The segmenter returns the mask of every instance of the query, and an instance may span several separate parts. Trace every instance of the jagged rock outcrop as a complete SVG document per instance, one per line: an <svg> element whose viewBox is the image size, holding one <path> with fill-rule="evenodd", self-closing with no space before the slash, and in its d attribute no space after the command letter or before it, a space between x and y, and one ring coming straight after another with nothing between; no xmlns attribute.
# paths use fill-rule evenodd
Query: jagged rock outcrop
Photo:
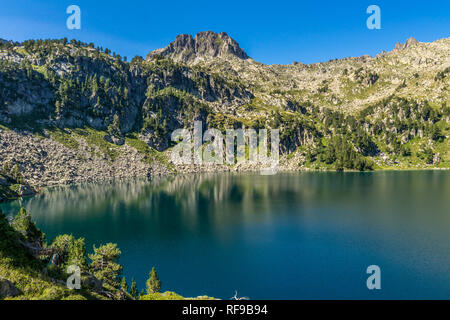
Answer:
<svg viewBox="0 0 450 320"><path fill-rule="evenodd" d="M196 33L195 38L187 34L178 35L175 40L166 47L167 48L158 49L149 53L145 59L150 60L155 57L160 56L170 58L175 61L189 64L215 58L226 58L233 57L241 59L249 59L248 55L242 50L237 42L226 34L225 32L217 33L210 31Z"/></svg>
<svg viewBox="0 0 450 320"><path fill-rule="evenodd" d="M408 39L404 44L397 42L395 46L394 51L399 51L404 50L413 46L419 43L415 38L412 37Z"/></svg>

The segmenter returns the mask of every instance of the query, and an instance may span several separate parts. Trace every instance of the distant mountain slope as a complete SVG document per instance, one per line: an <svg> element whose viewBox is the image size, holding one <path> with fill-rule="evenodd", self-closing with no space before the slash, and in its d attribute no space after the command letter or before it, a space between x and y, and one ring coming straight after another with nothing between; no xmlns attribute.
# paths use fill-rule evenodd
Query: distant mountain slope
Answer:
<svg viewBox="0 0 450 320"><path fill-rule="evenodd" d="M27 180L36 185L148 174L173 170L166 159L172 144L170 134L177 128L192 128L195 120L203 121L205 128L279 128L283 167L290 170L313 168L342 169L450 167L450 159L448 138L450 114L450 38L422 44L411 38L404 44L397 44L395 50L381 53L375 57L348 58L307 65L296 62L290 65L265 65L251 59L227 33L215 33L208 31L195 36L181 35L167 47L153 51L145 58L135 57L130 62L109 50L73 40L32 40L21 43L6 42L0 44L0 163L18 164Z"/></svg>
<svg viewBox="0 0 450 320"><path fill-rule="evenodd" d="M231 54L229 50L220 55L203 53L197 56L188 46L184 46L178 39L164 49L157 50L149 54L147 60L158 53L177 61L182 61L190 65L202 66L213 72L217 72L231 79L236 79L253 88L252 92L258 97L274 100L277 105L281 106L286 104L286 99L308 100L316 104L345 112L352 112L360 110L375 102L388 97L393 94L408 98L425 99L438 103L450 100L450 92L445 82L434 82L437 73L442 72L450 66L450 38L440 40L430 43L421 43L412 37L404 44L397 43L393 51L381 53L375 57L366 56L332 60L328 62L307 65L296 62L290 65L265 65L245 56ZM214 47L214 42L202 40L201 33L197 36L205 45Z"/></svg>

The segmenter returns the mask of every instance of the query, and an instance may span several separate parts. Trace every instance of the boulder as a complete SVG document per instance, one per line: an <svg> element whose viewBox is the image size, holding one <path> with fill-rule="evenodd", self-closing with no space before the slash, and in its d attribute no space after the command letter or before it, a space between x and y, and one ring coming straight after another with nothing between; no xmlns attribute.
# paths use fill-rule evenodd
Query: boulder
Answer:
<svg viewBox="0 0 450 320"><path fill-rule="evenodd" d="M106 135L104 138L106 141L114 144L120 146L124 144L125 142L125 140L123 138L114 136L112 135Z"/></svg>
<svg viewBox="0 0 450 320"><path fill-rule="evenodd" d="M441 160L440 153L436 153L433 157L433 164L435 165L440 164Z"/></svg>
<svg viewBox="0 0 450 320"><path fill-rule="evenodd" d="M82 275L81 280L82 288L88 288L95 291L101 291L103 287L103 285L102 281L97 278L93 275L87 272L84 272Z"/></svg>
<svg viewBox="0 0 450 320"><path fill-rule="evenodd" d="M13 297L17 296L21 294L20 290L15 287L12 282L6 279L0 277L0 296L5 297Z"/></svg>
<svg viewBox="0 0 450 320"><path fill-rule="evenodd" d="M18 194L21 196L30 196L35 195L36 192L29 186L27 185L21 185L18 190Z"/></svg>

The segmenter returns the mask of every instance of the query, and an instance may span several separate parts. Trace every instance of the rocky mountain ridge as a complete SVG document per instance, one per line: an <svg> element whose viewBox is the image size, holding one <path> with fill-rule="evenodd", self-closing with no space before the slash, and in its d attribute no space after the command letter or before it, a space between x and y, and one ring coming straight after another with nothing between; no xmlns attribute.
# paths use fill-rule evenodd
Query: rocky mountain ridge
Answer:
<svg viewBox="0 0 450 320"><path fill-rule="evenodd" d="M348 58L313 64L265 65L248 57L235 40L224 33L202 32L195 36L181 35L167 47L151 52L145 60L137 56L129 62L109 50L74 40L32 40L21 43L6 42L0 45L0 163L18 164L26 179L37 186L138 175L163 174L173 171L226 170L252 170L248 166L212 168L185 167L171 168L168 160L173 144L169 135L177 128L192 129L194 121L203 121L204 129L215 128L223 131L227 128L279 128L280 134L281 168L288 170L322 169L415 168L448 168L450 159L448 139L450 106L449 76L450 72L450 38L426 44L410 40L390 52L371 57Z"/></svg>

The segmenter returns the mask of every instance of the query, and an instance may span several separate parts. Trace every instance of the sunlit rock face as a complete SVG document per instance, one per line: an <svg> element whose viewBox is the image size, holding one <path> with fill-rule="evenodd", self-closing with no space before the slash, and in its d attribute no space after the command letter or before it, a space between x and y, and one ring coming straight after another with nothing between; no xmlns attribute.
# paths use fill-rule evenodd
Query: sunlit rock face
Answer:
<svg viewBox="0 0 450 320"><path fill-rule="evenodd" d="M248 59L248 56L235 40L228 36L225 32L217 33L210 31L200 32L194 38L190 35L186 34L178 35L175 40L165 48L160 49L150 52L147 56L147 60L151 60L157 56L161 56L166 58L170 58L175 61L189 64L216 58L228 58L233 57L241 59Z"/></svg>

